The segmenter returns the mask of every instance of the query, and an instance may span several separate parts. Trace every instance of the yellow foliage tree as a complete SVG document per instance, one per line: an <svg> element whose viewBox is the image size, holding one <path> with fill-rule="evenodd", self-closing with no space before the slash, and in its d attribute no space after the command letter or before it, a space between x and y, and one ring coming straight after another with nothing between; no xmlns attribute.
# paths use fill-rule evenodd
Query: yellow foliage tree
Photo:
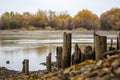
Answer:
<svg viewBox="0 0 120 80"><path fill-rule="evenodd" d="M100 18L101 25L101 29L106 30L120 30L120 8L114 8L102 14Z"/></svg>
<svg viewBox="0 0 120 80"><path fill-rule="evenodd" d="M79 14L75 15L75 17L73 19L72 24L75 29L78 28L85 28L89 30L92 29L99 29L100 28L100 24L99 19L97 15L92 13L92 12L87 10L83 10L79 12L77 13Z"/></svg>

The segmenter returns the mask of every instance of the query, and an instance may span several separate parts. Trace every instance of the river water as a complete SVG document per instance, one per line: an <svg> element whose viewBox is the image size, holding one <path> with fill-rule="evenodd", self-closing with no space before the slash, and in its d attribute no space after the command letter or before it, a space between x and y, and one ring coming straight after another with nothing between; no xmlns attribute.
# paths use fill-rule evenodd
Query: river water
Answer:
<svg viewBox="0 0 120 80"><path fill-rule="evenodd" d="M27 33L27 35L9 34L11 35L5 34L1 34L0 37L0 67L7 67L8 69L21 71L22 69L22 61L25 59L29 59L29 67L30 71L34 71L46 69L46 67L39 64L46 61L46 57L51 51L52 55L52 61L54 61L56 60L55 55L56 57L56 47L58 46L62 46L63 38L62 40L63 32L40 32L38 38L38 33L34 34L34 33L31 34ZM79 45L88 44L92 44L93 42L93 34L91 33L88 34L84 33L84 34L76 32L72 32L73 35L72 36L72 53L74 52L74 43L79 43ZM107 35L109 39L107 40L109 44L110 42L110 38L113 38L114 43L116 43L116 39L115 39L117 35L115 34L109 34ZM8 64L6 64L6 60L7 61L11 62Z"/></svg>

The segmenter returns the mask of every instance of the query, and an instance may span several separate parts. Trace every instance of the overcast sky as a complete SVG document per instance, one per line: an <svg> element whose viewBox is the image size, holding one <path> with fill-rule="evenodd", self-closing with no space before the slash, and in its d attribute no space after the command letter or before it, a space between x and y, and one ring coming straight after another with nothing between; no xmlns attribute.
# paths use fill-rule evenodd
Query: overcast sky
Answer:
<svg viewBox="0 0 120 80"><path fill-rule="evenodd" d="M52 10L57 12L61 12L66 11L72 16L75 16L73 15L77 14L77 12L82 10L83 9L87 9L91 11L99 16L102 13L106 11L111 9L112 8L120 8L120 0L0 0L0 15L7 11L10 12L12 11L15 12L21 13L27 11L31 13L34 13L38 11L38 9L47 10Z"/></svg>

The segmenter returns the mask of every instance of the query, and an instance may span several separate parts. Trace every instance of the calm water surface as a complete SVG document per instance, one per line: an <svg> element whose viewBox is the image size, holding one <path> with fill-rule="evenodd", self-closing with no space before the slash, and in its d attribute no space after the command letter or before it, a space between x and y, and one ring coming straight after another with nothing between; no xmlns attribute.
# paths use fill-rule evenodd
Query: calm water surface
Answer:
<svg viewBox="0 0 120 80"><path fill-rule="evenodd" d="M30 68L31 72L33 70L38 70L45 69L45 66L40 65L41 62L45 62L46 58L46 57L50 51L52 54L52 61L55 61L55 50L57 46L61 46L61 44L44 44L39 43L39 40L28 40L26 39L22 40L24 39L18 40L13 40L7 39L9 40L4 40L0 41L0 66L4 66L10 69L17 70L21 70L22 68L22 61L25 59L29 59L30 61L29 60L30 64ZM10 61L10 64L6 64L6 61Z"/></svg>
<svg viewBox="0 0 120 80"><path fill-rule="evenodd" d="M62 46L62 40L63 42L62 38L58 39L59 38L49 39L31 39L23 38L25 39L19 38L14 38L6 37L5 39L3 38L0 39L0 66L6 67L13 70L17 70L21 71L22 69L22 61L25 59L29 59L30 71L34 71L39 70L46 69L46 67L42 65L39 64L46 61L46 57L50 51L52 54L52 61L53 61L57 60L55 59L56 53L56 47L58 46ZM75 38L71 40L73 41L71 42L76 43L91 43L89 44L93 43L93 41L92 34L86 35L77 35L73 36ZM6 61L10 61L10 63L8 64L6 64ZM74 49L73 47L72 50L72 54L74 50ZM86 38L85 36L89 37L91 38ZM72 48L74 45L73 43ZM81 38L80 36L81 36L83 37ZM107 41L110 42L110 40ZM116 42L116 40L113 41Z"/></svg>

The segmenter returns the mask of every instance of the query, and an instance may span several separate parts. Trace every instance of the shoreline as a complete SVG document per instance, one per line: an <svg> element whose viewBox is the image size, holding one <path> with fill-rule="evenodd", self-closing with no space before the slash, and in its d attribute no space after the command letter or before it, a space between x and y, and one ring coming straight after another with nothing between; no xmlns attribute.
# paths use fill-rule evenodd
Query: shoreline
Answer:
<svg viewBox="0 0 120 80"><path fill-rule="evenodd" d="M66 32L72 33L73 36L71 37L76 38L78 37L83 38L93 38L93 35L94 31L92 30L85 31L73 30L37 30L33 31L25 30L0 30L0 37L1 39L4 38L8 37L13 38L20 38L35 39L55 39L55 38L59 39L63 37L63 33ZM96 33L103 36L107 36L109 39L113 38L111 39L116 39L117 35L118 37L119 31L99 31L101 30L97 31L96 29ZM80 36L82 35L91 35L89 36Z"/></svg>
<svg viewBox="0 0 120 80"><path fill-rule="evenodd" d="M64 32L72 32L70 31L76 32L74 31L79 32L90 32L95 30L24 30L18 29L14 29L12 30L0 30L0 32L6 31L15 32L50 32L54 31L59 32L59 31ZM96 30L94 31L103 32L118 32L120 31L112 30Z"/></svg>
<svg viewBox="0 0 120 80"><path fill-rule="evenodd" d="M10 70L4 67L0 67L0 80L17 80L15 79L24 80L64 80L65 77L65 80L72 80L70 79L78 80L76 79L85 80L94 80L98 79L103 80L113 80L111 79L119 80L120 78L120 68L119 64L120 65L119 61L120 57L120 54L116 54L118 55L113 55L105 59L102 59L97 61L91 60L87 60L83 62L72 66L62 70L63 71L54 70L51 72L49 72L46 70L30 71L28 75L25 74L20 71L18 71Z"/></svg>

